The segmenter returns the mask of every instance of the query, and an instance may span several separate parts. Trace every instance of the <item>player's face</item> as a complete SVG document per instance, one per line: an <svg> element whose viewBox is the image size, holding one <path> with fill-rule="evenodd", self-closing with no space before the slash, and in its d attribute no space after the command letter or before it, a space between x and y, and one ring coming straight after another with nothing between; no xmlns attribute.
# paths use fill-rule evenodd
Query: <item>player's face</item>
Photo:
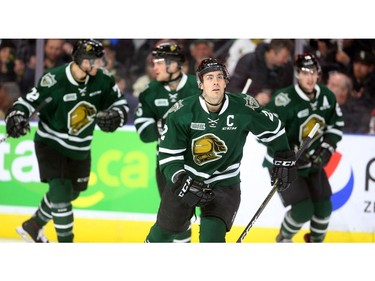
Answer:
<svg viewBox="0 0 375 281"><path fill-rule="evenodd" d="M85 72L91 76L95 76L97 72L98 69L101 68L105 67L106 63L106 61L104 57L103 58L91 59L84 59L81 65L81 67Z"/></svg>
<svg viewBox="0 0 375 281"><path fill-rule="evenodd" d="M212 100L219 100L223 97L225 90L226 86L226 82L225 77L222 71L212 71L214 72L210 72L203 75L203 80L201 84L200 83L200 87L203 91L203 95L208 98Z"/></svg>
<svg viewBox="0 0 375 281"><path fill-rule="evenodd" d="M155 79L160 82L166 82L170 80L170 76L171 72L173 74L177 72L178 70L178 66L177 62L171 61L170 65L168 67L165 60L166 59L154 59L153 62L153 68L155 75ZM176 77L171 77L174 78Z"/></svg>
<svg viewBox="0 0 375 281"><path fill-rule="evenodd" d="M309 93L313 91L314 88L317 83L319 77L318 73L316 69L312 69L302 68L299 73L298 76L299 85L301 86L304 91Z"/></svg>

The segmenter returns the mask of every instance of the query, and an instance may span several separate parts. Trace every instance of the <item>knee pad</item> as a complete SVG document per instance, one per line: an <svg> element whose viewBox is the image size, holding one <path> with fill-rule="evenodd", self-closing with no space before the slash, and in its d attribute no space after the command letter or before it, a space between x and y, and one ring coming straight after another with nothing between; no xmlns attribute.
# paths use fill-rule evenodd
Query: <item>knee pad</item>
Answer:
<svg viewBox="0 0 375 281"><path fill-rule="evenodd" d="M200 228L200 232L199 236L200 242L225 242L226 230L226 226L223 220L220 219L216 217L202 217L201 219Z"/></svg>
<svg viewBox="0 0 375 281"><path fill-rule="evenodd" d="M48 196L51 203L57 203L70 202L72 197L73 193L72 183L70 179L53 179L48 182L49 186L49 189Z"/></svg>
<svg viewBox="0 0 375 281"><path fill-rule="evenodd" d="M307 199L292 205L291 211L291 215L294 220L299 223L304 223L310 220L314 212L314 208L313 203L311 199Z"/></svg>
<svg viewBox="0 0 375 281"><path fill-rule="evenodd" d="M330 198L327 199L314 202L313 201L314 207L314 213L316 217L323 218L328 217L331 215L332 211L332 204Z"/></svg>

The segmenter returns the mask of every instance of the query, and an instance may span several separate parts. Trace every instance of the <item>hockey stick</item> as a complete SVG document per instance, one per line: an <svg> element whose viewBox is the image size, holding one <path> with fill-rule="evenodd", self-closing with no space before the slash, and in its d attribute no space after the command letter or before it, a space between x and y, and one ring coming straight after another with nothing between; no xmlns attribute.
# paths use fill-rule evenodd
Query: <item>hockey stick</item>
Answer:
<svg viewBox="0 0 375 281"><path fill-rule="evenodd" d="M236 242L237 243L241 243L251 228L273 196L277 190L277 178L270 192L265 199L253 217L244 230L241 235ZM296 161L297 161L306 148L310 143L320 126L317 122L310 132L298 151L297 150L296 157Z"/></svg>
<svg viewBox="0 0 375 281"><path fill-rule="evenodd" d="M241 93L244 94L246 94L252 82L252 79L248 78L246 83Z"/></svg>
<svg viewBox="0 0 375 281"><path fill-rule="evenodd" d="M29 122L36 114L50 102L51 102L52 98L53 97L48 97L40 104L39 104L27 119L27 122ZM1 139L0 140L0 144L9 138L9 135L7 135Z"/></svg>

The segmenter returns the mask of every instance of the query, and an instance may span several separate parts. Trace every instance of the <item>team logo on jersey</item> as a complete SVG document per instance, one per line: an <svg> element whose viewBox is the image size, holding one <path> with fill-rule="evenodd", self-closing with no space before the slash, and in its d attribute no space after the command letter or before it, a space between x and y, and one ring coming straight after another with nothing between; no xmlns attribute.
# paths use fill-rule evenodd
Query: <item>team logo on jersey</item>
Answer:
<svg viewBox="0 0 375 281"><path fill-rule="evenodd" d="M81 95L81 96L85 96L86 94L86 92L87 90L85 86L83 89L78 88L78 90Z"/></svg>
<svg viewBox="0 0 375 281"><path fill-rule="evenodd" d="M316 114L313 114L307 118L300 126L299 133L299 139L300 143L304 141L308 135L309 133L315 125L317 122L320 126L320 128L316 134L315 133L314 139L318 139L322 134L322 129L324 128L325 124L325 119L320 116Z"/></svg>
<svg viewBox="0 0 375 281"><path fill-rule="evenodd" d="M276 96L275 101L275 105L278 106L286 106L289 102L290 104L291 99L288 97L288 93L280 93Z"/></svg>
<svg viewBox="0 0 375 281"><path fill-rule="evenodd" d="M155 106L169 106L169 101L166 99L155 99L154 104L155 102Z"/></svg>
<svg viewBox="0 0 375 281"><path fill-rule="evenodd" d="M257 100L254 97L247 95L245 97L245 106L246 106L252 109L255 109L260 107L260 105Z"/></svg>
<svg viewBox="0 0 375 281"><path fill-rule="evenodd" d="M311 107L313 111L316 111L318 103L316 100L315 102L311 103L310 104Z"/></svg>
<svg viewBox="0 0 375 281"><path fill-rule="evenodd" d="M219 119L215 119L215 120L208 118L208 123L209 127L213 128L217 128L216 127L218 123Z"/></svg>
<svg viewBox="0 0 375 281"><path fill-rule="evenodd" d="M52 73L48 73L44 75L41 79L40 85L43 87L47 87L49 88L53 86L53 85L57 83L56 78L55 80L55 75L51 74Z"/></svg>
<svg viewBox="0 0 375 281"><path fill-rule="evenodd" d="M69 134L73 135L77 135L80 133L94 122L94 118L93 117L95 116L96 110L94 106L84 101L79 103L68 113L68 122Z"/></svg>
<svg viewBox="0 0 375 281"><path fill-rule="evenodd" d="M213 134L206 134L202 136L192 140L192 147L193 159L196 164L200 166L210 162L215 161L223 157L220 154L226 153L228 149L224 141L220 139L220 138Z"/></svg>
<svg viewBox="0 0 375 281"><path fill-rule="evenodd" d="M176 101L178 97L178 93L174 93L176 94L169 94L169 99L170 99L172 103L176 102Z"/></svg>

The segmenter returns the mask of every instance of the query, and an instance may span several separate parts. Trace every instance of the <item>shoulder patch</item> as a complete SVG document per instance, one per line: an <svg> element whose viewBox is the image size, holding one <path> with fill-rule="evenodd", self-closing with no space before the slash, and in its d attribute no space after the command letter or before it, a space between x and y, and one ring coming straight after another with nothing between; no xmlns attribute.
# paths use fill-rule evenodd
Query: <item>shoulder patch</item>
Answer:
<svg viewBox="0 0 375 281"><path fill-rule="evenodd" d="M55 80L55 75L51 74L52 73L48 73L44 75L41 79L40 85L43 87L47 87L49 88L53 86L53 85L57 83L56 78Z"/></svg>
<svg viewBox="0 0 375 281"><path fill-rule="evenodd" d="M275 101L275 105L278 106L286 106L289 102L290 104L291 99L288 97L288 93L280 93L276 96Z"/></svg>
<svg viewBox="0 0 375 281"><path fill-rule="evenodd" d="M260 107L260 105L258 101L253 97L248 95L246 95L244 99L245 99L245 106L246 106L254 110L255 109Z"/></svg>

